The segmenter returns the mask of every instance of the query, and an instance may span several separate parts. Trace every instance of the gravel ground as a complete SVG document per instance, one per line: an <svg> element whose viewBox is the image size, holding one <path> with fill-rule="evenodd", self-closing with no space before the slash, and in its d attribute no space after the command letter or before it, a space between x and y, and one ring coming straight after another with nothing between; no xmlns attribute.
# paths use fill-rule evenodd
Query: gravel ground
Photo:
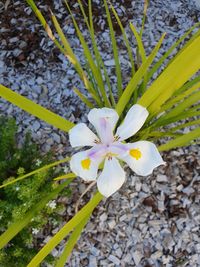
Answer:
<svg viewBox="0 0 200 267"><path fill-rule="evenodd" d="M87 266L91 267L100 266L135 266L139 267L162 266L172 267L177 266L200 266L200 202L199 149L196 145L162 154L167 165L156 170L153 175L145 178L135 176L127 170L127 181L120 190L106 201L102 202L95 211L82 236L72 254L69 263L65 266ZM87 122L87 109L74 94L72 89L74 85L84 92L84 87L69 62L55 48L45 35L40 25L31 12L21 1L0 1L0 82L27 97L62 116L74 122ZM148 17L144 35L145 47L149 52L163 32L167 32L167 36L160 53L162 53L191 26L200 20L200 0L191 1L157 0L151 1L148 11ZM69 146L67 135L0 99L0 112L15 117L19 126L19 138L23 137L26 131L31 130L34 141L39 144L44 152L53 149L60 158L70 154L72 150ZM114 64L109 43L109 36L104 14L98 0L94 0L95 23L98 43L101 50L113 82L115 82L113 71ZM128 21L132 21L138 28L141 24L142 5L140 1L111 1L116 8L123 22L124 26L128 27ZM84 62L81 49L70 20L61 1L43 1L49 5L58 16L79 59ZM87 186L82 180L77 180L73 185L74 189L71 202L66 204L66 216L71 217L75 211L72 205ZM124 85L128 82L130 69L117 26L114 27L118 33L117 38L120 48L120 59L122 64ZM71 6L79 21L82 29L84 27L75 1L71 1ZM47 5L41 3L40 7L48 17ZM53 251L53 255L58 255L62 249L62 245ZM90 195L85 195L82 204L89 199ZM84 35L88 34L84 30Z"/></svg>

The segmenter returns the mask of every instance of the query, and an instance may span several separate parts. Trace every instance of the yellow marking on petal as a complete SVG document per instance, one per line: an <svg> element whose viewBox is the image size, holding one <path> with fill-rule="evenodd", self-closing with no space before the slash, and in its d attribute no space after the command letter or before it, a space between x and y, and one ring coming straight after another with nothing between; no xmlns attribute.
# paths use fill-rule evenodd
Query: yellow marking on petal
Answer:
<svg viewBox="0 0 200 267"><path fill-rule="evenodd" d="M92 161L88 158L83 160L82 159L81 164L83 169L89 170L91 162Z"/></svg>
<svg viewBox="0 0 200 267"><path fill-rule="evenodd" d="M138 149L131 149L129 152L130 155L137 160L139 160L142 156L142 154L140 150Z"/></svg>

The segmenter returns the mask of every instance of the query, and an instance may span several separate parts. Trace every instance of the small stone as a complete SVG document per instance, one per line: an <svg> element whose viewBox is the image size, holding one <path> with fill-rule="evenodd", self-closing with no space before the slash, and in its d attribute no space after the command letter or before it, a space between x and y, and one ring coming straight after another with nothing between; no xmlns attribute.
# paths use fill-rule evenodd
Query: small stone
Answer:
<svg viewBox="0 0 200 267"><path fill-rule="evenodd" d="M67 34L72 34L72 36L75 32L75 29L70 27L69 27L67 31Z"/></svg>
<svg viewBox="0 0 200 267"><path fill-rule="evenodd" d="M115 64L115 60L113 59L109 60L106 60L105 62L105 66L114 66Z"/></svg>
<svg viewBox="0 0 200 267"><path fill-rule="evenodd" d="M32 126L33 129L36 133L40 127L40 123L37 121L35 121Z"/></svg>
<svg viewBox="0 0 200 267"><path fill-rule="evenodd" d="M108 214L104 213L100 216L100 221L103 222L107 220L107 215Z"/></svg>
<svg viewBox="0 0 200 267"><path fill-rule="evenodd" d="M95 257L91 255L89 257L89 262L88 267L97 267L97 262L96 257Z"/></svg>
<svg viewBox="0 0 200 267"><path fill-rule="evenodd" d="M117 257L113 255L109 255L108 259L116 265L120 265L120 261Z"/></svg>
<svg viewBox="0 0 200 267"><path fill-rule="evenodd" d="M161 258L163 254L162 251L157 251L151 255L152 260L153 259L157 259Z"/></svg>
<svg viewBox="0 0 200 267"><path fill-rule="evenodd" d="M110 220L109 222L108 220L108 225L110 229L113 229L115 227L116 223L116 221L114 220Z"/></svg>
<svg viewBox="0 0 200 267"><path fill-rule="evenodd" d="M166 175L159 174L158 176L157 174L157 179L156 177L157 182L168 182L168 179Z"/></svg>
<svg viewBox="0 0 200 267"><path fill-rule="evenodd" d="M14 37L10 39L9 42L11 43L15 43L20 39L18 37Z"/></svg>
<svg viewBox="0 0 200 267"><path fill-rule="evenodd" d="M133 254L133 259L136 265L137 266L138 266L143 256L141 252L136 250Z"/></svg>
<svg viewBox="0 0 200 267"><path fill-rule="evenodd" d="M71 69L70 68L67 72L67 75L72 75L70 76L74 75L75 71Z"/></svg>
<svg viewBox="0 0 200 267"><path fill-rule="evenodd" d="M4 68L4 62L2 61L0 61L0 68Z"/></svg>
<svg viewBox="0 0 200 267"><path fill-rule="evenodd" d="M42 77L38 77L36 80L36 82L40 85L44 83L42 82L44 82Z"/></svg>
<svg viewBox="0 0 200 267"><path fill-rule="evenodd" d="M142 184L140 181L137 181L135 185L135 190L138 192L141 190Z"/></svg>
<svg viewBox="0 0 200 267"><path fill-rule="evenodd" d="M90 250L91 253L96 257L100 255L100 251L95 247L92 247Z"/></svg>
<svg viewBox="0 0 200 267"><path fill-rule="evenodd" d="M17 48L13 50L13 55L14 57L18 57L22 52L22 50Z"/></svg>
<svg viewBox="0 0 200 267"><path fill-rule="evenodd" d="M60 143L61 140L59 135L55 133L53 133L53 139L58 143Z"/></svg>

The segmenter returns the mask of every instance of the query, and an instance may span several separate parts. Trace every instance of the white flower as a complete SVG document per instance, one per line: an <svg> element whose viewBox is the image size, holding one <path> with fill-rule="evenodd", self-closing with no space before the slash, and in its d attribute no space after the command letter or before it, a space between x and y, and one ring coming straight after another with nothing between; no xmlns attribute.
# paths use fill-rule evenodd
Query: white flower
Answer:
<svg viewBox="0 0 200 267"><path fill-rule="evenodd" d="M42 162L40 159L37 159L35 164L37 165L35 166L40 166Z"/></svg>
<svg viewBox="0 0 200 267"><path fill-rule="evenodd" d="M35 228L32 228L32 234L37 235L39 233L39 229Z"/></svg>
<svg viewBox="0 0 200 267"><path fill-rule="evenodd" d="M49 201L46 205L47 206L52 209L52 210L56 208L56 204L57 205L55 200L51 200L53 201Z"/></svg>
<svg viewBox="0 0 200 267"><path fill-rule="evenodd" d="M78 124L69 131L69 138L72 147L87 146L93 147L83 152L79 152L72 156L70 163L71 170L78 176L82 177L86 181L92 181L97 179L97 186L100 193L105 196L108 197L118 190L121 187L125 180L125 173L118 159L126 162L129 166L136 174L144 176L151 174L154 168L164 163L156 147L153 143L146 141L140 141L133 143L125 143L124 141L135 134L143 125L149 113L142 105L134 104L128 112L122 124L117 129L114 136L113 132L119 117L115 110L107 108L93 109L89 112L88 117L91 124L95 127L98 137L83 123ZM103 170L98 177L98 170L99 166L105 159Z"/></svg>

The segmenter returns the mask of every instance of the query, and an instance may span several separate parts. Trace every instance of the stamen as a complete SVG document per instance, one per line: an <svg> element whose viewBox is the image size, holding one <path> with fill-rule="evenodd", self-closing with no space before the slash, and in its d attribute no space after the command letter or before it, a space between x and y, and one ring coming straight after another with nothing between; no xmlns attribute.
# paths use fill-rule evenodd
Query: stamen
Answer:
<svg viewBox="0 0 200 267"><path fill-rule="evenodd" d="M115 136L114 139L114 141L117 141L121 138L119 136Z"/></svg>
<svg viewBox="0 0 200 267"><path fill-rule="evenodd" d="M106 154L106 158L107 156L109 161L110 159L111 161L112 157L115 157L119 155L111 152L110 152Z"/></svg>
<svg viewBox="0 0 200 267"><path fill-rule="evenodd" d="M98 140L94 140L95 145L96 144L100 144L101 142Z"/></svg>
<svg viewBox="0 0 200 267"><path fill-rule="evenodd" d="M142 156L142 154L140 150L138 149L131 149L129 152L130 155L137 160L139 160Z"/></svg>

